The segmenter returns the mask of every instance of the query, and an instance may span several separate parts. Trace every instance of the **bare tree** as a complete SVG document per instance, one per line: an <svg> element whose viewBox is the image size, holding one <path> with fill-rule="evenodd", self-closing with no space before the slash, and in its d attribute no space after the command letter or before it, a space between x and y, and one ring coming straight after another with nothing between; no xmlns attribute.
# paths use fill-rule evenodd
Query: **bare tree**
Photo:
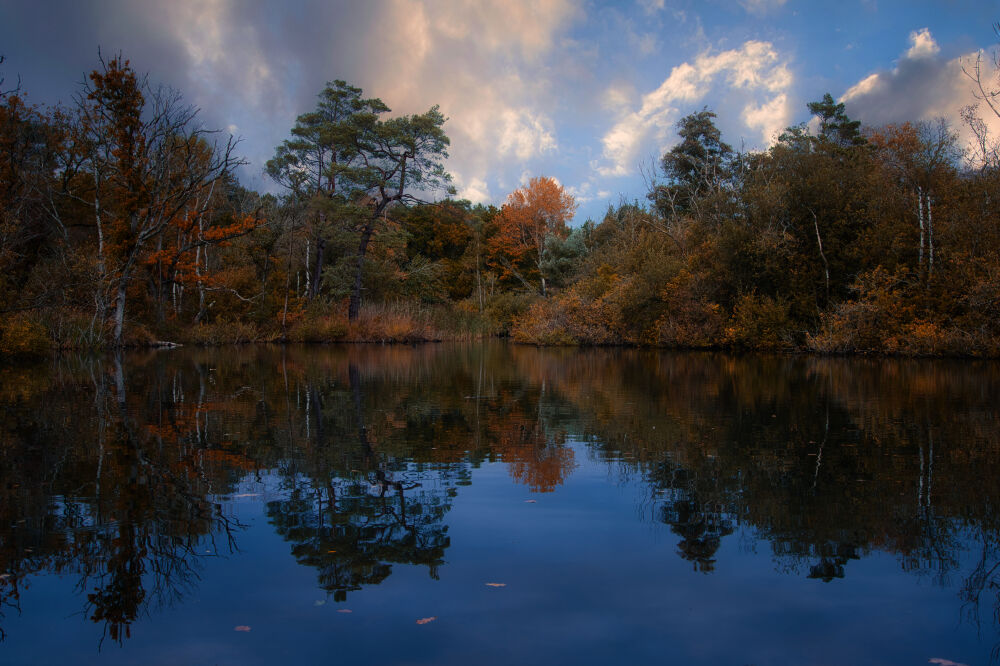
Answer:
<svg viewBox="0 0 1000 666"><path fill-rule="evenodd" d="M112 340L115 346L122 346L127 288L140 261L175 218L210 193L216 182L229 176L243 161L235 156L236 141L231 135L224 141L215 140L215 132L196 125L197 108L183 103L180 93L164 87L152 88L145 76L139 77L121 55L106 62L101 59L101 70L95 70L77 100L77 131L74 149L82 155L82 167L92 180L90 193L78 197L93 209L98 244L97 263L98 292L95 298L95 319L103 323L108 305L114 303Z"/></svg>
<svg viewBox="0 0 1000 666"><path fill-rule="evenodd" d="M989 58L992 62L993 71L991 74L983 72L984 51L978 52L973 63L969 66L963 66L963 71L975 84L974 96L984 102L995 115L1000 119L1000 45L992 50ZM992 25L994 32L1000 40L1000 22L996 22Z"/></svg>

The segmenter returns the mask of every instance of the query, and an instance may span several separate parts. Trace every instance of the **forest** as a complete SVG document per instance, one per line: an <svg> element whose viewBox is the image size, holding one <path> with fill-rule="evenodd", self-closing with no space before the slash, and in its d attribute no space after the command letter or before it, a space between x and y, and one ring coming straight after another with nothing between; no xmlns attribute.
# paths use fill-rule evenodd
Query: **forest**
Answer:
<svg viewBox="0 0 1000 666"><path fill-rule="evenodd" d="M509 194L500 207L457 200L445 167L450 143L441 109L396 117L381 100L342 80L330 81L318 95L315 108L300 115L265 167L273 188L259 193L239 184L244 161L235 138L206 128L179 92L155 84L121 55L101 59L68 106L51 108L29 104L26 83L11 84L0 58L0 355L41 355L60 350L179 344L211 345L256 342L411 342L498 337L539 345L609 345L915 355L1000 357L1000 142L979 113L1000 115L1000 83L970 71L970 85L983 103L961 112L970 147L945 119L865 127L829 94L807 106L814 121L787 128L766 151L739 151L726 143L709 108L694 111L677 123L677 141L646 174L645 200L620 200L599 220L574 221L576 201L557 180L539 174Z"/></svg>

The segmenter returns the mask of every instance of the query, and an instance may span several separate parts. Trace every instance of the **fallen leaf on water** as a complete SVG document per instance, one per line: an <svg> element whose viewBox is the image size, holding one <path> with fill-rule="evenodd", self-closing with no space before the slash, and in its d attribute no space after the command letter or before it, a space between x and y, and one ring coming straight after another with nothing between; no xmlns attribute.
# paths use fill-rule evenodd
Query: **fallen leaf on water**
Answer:
<svg viewBox="0 0 1000 666"><path fill-rule="evenodd" d="M238 632L249 632L251 631L251 627L246 625L239 625L235 627L234 626L234 630Z"/></svg>
<svg viewBox="0 0 1000 666"><path fill-rule="evenodd" d="M484 584L487 586L497 588L506 586L506 583L499 583L489 582Z"/></svg>
<svg viewBox="0 0 1000 666"><path fill-rule="evenodd" d="M353 613L353 611L349 609L338 609L337 612L340 613L348 614Z"/></svg>
<svg viewBox="0 0 1000 666"><path fill-rule="evenodd" d="M314 606L318 606L317 607L325 605L326 601L324 600L317 600L314 602Z"/></svg>
<svg viewBox="0 0 1000 666"><path fill-rule="evenodd" d="M942 658L932 658L928 659L929 663L936 664L939 666L968 666L965 664Z"/></svg>
<svg viewBox="0 0 1000 666"><path fill-rule="evenodd" d="M328 550L328 553L335 553L338 551L334 550Z"/></svg>
<svg viewBox="0 0 1000 666"><path fill-rule="evenodd" d="M537 503L536 500L530 499L529 500L525 500L525 503Z"/></svg>
<svg viewBox="0 0 1000 666"><path fill-rule="evenodd" d="M437 618L436 616L432 616L430 617L422 618L417 620L415 624L422 625L435 621Z"/></svg>

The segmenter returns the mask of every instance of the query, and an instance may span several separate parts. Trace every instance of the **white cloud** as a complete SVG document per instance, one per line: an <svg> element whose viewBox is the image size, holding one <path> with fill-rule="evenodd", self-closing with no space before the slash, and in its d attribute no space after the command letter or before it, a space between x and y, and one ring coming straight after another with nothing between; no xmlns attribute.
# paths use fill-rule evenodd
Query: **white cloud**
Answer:
<svg viewBox="0 0 1000 666"><path fill-rule="evenodd" d="M483 179L477 178L472 178L466 183L457 183L458 198L462 199L466 199L474 203L486 203L492 200L492 196L490 192L487 184Z"/></svg>
<svg viewBox="0 0 1000 666"><path fill-rule="evenodd" d="M516 167L559 149L552 114L552 73L544 59L557 47L557 36L577 15L577 8L568 0L510 0L504 1L458 0L443 11L431 0L389 0L393 5L379 29L393 36L394 46L384 57L370 64L366 76L372 89L390 91L381 95L395 112L418 112L426 110L427 100L434 100L449 119L445 129L452 141L448 166L457 180L462 178L469 199L488 197L487 178L495 178L502 168Z"/></svg>
<svg viewBox="0 0 1000 666"><path fill-rule="evenodd" d="M940 50L938 45L932 36L928 28L924 28L920 30L911 32L909 36L911 46L905 53L906 59L915 59L919 58L932 57L938 54Z"/></svg>
<svg viewBox="0 0 1000 666"><path fill-rule="evenodd" d="M631 172L642 149L652 142L657 153L663 150L673 125L680 116L679 104L700 101L706 97L720 77L729 91L738 91L744 99L742 117L748 127L759 130L764 143L772 141L775 130L785 127L792 116L787 93L793 82L792 74L770 42L748 41L738 48L716 54L702 53L692 63L686 62L674 67L665 81L655 90L645 95L638 110L626 114L602 137L604 164L597 168L602 175L622 176Z"/></svg>
<svg viewBox="0 0 1000 666"><path fill-rule="evenodd" d="M534 116L528 108L515 109L505 108L499 114L499 138L496 144L496 151L499 156L515 155L520 161L525 161L533 157L554 150L557 143L552 133L550 121L544 115Z"/></svg>
<svg viewBox="0 0 1000 666"><path fill-rule="evenodd" d="M909 34L909 47L902 55L894 68L875 72L867 76L849 88L841 98L846 105L848 114L871 126L944 118L959 132L962 140L968 142L971 138L971 133L961 120L960 111L964 106L980 104L973 94L973 84L963 71L963 65L967 67L973 62L977 54L973 53L952 59L941 58L940 49L927 28ZM984 111L983 117L994 136L1000 136L1000 118ZM991 78L997 74L988 58L984 58L984 77Z"/></svg>
<svg viewBox="0 0 1000 666"><path fill-rule="evenodd" d="M788 120L792 114L791 105L787 94L782 93L768 102L758 105L749 105L744 108L742 119L747 127L759 129L762 140L765 145L773 144L782 131L788 126Z"/></svg>

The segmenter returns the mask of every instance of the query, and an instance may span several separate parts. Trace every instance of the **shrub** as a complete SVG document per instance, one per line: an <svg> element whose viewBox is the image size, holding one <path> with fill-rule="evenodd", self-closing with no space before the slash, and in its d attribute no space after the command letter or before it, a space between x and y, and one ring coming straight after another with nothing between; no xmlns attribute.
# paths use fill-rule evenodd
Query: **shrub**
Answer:
<svg viewBox="0 0 1000 666"><path fill-rule="evenodd" d="M753 292L740 297L735 305L729 327L725 330L728 343L747 348L764 349L776 349L790 346L791 332L792 327L789 315L789 306L768 296L760 296Z"/></svg>
<svg viewBox="0 0 1000 666"><path fill-rule="evenodd" d="M0 321L0 355L15 356L39 356L45 354L51 347L49 336L45 327L25 313L15 313Z"/></svg>

